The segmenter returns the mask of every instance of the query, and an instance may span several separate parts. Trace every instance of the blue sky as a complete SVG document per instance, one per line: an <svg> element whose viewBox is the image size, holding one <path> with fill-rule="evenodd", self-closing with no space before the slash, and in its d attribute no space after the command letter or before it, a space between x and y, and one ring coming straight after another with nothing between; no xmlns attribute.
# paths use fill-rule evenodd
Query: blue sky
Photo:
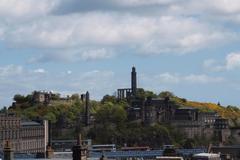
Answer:
<svg viewBox="0 0 240 160"><path fill-rule="evenodd" d="M55 91L64 95L89 91L93 99L99 99L106 94L113 94L117 88L130 87L130 72L133 65L137 67L139 87L151 90L157 93L168 90L181 97L192 100L217 103L218 101L224 105L234 105L239 106L240 80L239 70L240 64L239 28L240 24L240 2L236 0L193 0L189 1L184 0L75 0L0 0L0 106L7 106L11 104L14 94L28 94L35 90Z"/></svg>

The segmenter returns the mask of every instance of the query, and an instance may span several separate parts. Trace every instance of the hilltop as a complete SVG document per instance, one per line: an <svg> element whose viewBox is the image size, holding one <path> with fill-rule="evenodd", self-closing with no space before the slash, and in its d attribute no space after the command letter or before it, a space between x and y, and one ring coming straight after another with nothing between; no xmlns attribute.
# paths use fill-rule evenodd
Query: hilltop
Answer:
<svg viewBox="0 0 240 160"><path fill-rule="evenodd" d="M77 120L80 114L84 112L84 102L80 98L79 94L73 94L64 99L60 97L59 93L57 97L53 97L49 104L39 103L32 103L32 99L33 93L26 96L22 95L16 94L13 99L15 101L13 106L10 106L9 110L19 115L24 118L33 119L37 117L44 118L50 120L54 123L62 116L64 115L66 120L70 123ZM231 120L231 126L240 126L240 109L235 106L222 106L219 104L204 102L189 101L185 98L181 98L168 91L166 91L156 94L150 91L145 91L141 88L138 92L138 97L146 98L150 96L154 98L161 98L170 97L170 101L179 108L190 107L198 109L202 112L216 112L222 117ZM114 104L118 104L117 97L105 95L101 101L91 100L91 108L90 113L95 114L101 106L102 106L103 102L110 102ZM122 101L121 104L125 108L128 106L127 102Z"/></svg>
<svg viewBox="0 0 240 160"><path fill-rule="evenodd" d="M40 103L32 103L32 94L27 95L27 96L16 94L13 99L15 101L13 106L10 106L9 110L12 111L25 118L30 118L30 119L38 117L43 117L52 121L56 122L59 117L63 113L72 120L76 119L79 114L84 112L84 102L80 98L79 94L73 94L65 98L61 98L59 93L57 97L52 98L48 104ZM167 91L162 92L158 94L156 94L151 91L145 91L142 89L138 91L138 96L142 98L152 97L155 98L161 98L170 97L170 101L179 108L190 107L198 109L202 112L217 112L220 116L224 118L229 119L236 121L240 118L240 109L235 106L221 106L220 104L205 102L188 101L187 99L176 96L171 92ZM118 104L118 100L113 96L105 95L101 101L91 100L91 113L94 114L96 113L98 108L102 105L103 102L110 102L114 104ZM128 106L127 102L122 101L123 108Z"/></svg>

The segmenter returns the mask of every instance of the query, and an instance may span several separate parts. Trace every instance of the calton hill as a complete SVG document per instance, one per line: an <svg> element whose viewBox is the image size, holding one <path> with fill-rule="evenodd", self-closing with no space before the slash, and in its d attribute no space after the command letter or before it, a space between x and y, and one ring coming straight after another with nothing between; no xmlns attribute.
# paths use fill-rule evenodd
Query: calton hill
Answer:
<svg viewBox="0 0 240 160"><path fill-rule="evenodd" d="M194 102L177 96L168 91L162 92L158 94L137 87L137 75L136 68L132 66L131 79L131 88L126 88L118 89L115 96L105 95L101 101L95 101L90 99L90 93L82 94L75 94L65 97L61 97L59 93L55 93L42 91L35 91L31 94L26 96L17 94L13 99L14 101L11 107L9 107L8 112L13 112L23 119L40 120L44 119L49 120L52 124L52 135L53 139L74 139L80 133L87 139L92 139L93 143L98 144L106 144L113 143L119 146L149 146L153 148L158 148L165 144L173 144L179 147L188 148L207 146L210 144L231 144L240 143L240 111L237 107L231 106L224 107L219 104Z"/></svg>
<svg viewBox="0 0 240 160"><path fill-rule="evenodd" d="M144 100L145 104L145 113L143 113L143 109L138 107L134 107L134 100L127 98L120 98L116 96L106 95L99 101L90 99L88 111L86 115L86 95L73 94L63 98L60 94L53 94L42 102L36 101L34 97L35 92L28 95L23 95L17 94L13 97L14 103L8 109L4 108L0 112L14 113L24 119L38 120L39 119L46 119L51 121L53 128L53 139L74 139L79 132L86 138L91 138L94 144L108 144L113 143L119 146L149 146L153 148L158 148L165 144L173 144L178 147L183 148L192 148L202 146L207 146L211 143L215 144L221 141L225 144L236 144L238 140L235 131L240 127L240 110L234 106L222 106L221 104L196 102L181 98L168 91L165 91L158 94L142 89L137 89L134 99ZM201 125L203 133L210 130L212 134L208 133L204 134L194 134L197 132L191 131L194 135L186 135L186 126L181 126L179 122L194 124L193 126L188 126L188 130L195 129L198 120L191 117L191 110L197 111L199 120L200 115L216 115L228 121L228 125L225 129L231 131L224 140L221 140L215 135L214 122L212 124L205 121ZM158 110L151 108L155 104L147 105L149 99L161 99L164 103L167 99L168 106L175 109L170 118L163 120L166 115ZM158 117L151 121L146 116ZM86 125L86 116L88 116L88 121Z"/></svg>

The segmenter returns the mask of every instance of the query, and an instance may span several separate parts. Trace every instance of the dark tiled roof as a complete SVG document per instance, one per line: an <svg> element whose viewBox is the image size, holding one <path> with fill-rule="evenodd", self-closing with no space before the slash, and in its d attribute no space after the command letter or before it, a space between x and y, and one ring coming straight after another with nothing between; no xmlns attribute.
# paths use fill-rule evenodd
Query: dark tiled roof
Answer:
<svg viewBox="0 0 240 160"><path fill-rule="evenodd" d="M37 122L33 121L22 121L21 124L21 126L41 126L41 124Z"/></svg>

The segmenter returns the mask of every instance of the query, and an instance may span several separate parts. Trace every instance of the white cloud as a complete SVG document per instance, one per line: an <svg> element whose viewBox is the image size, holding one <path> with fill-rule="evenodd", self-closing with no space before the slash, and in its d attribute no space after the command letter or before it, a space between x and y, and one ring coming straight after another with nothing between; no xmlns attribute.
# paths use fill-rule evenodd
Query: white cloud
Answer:
<svg viewBox="0 0 240 160"><path fill-rule="evenodd" d="M84 61L108 59L113 57L115 55L113 51L110 51L110 49L103 48L99 49L92 48L86 48L82 47L84 48L74 49L69 49L55 50L51 52L47 52L43 54L38 57L34 57L30 58L28 62L30 63L43 62L54 61L73 62L80 61L84 60Z"/></svg>
<svg viewBox="0 0 240 160"><path fill-rule="evenodd" d="M216 60L212 59L205 60L203 64L203 67L208 70L213 71L219 71L234 70L240 68L240 53L236 52L232 52L234 53L229 53L225 58L224 62L221 63Z"/></svg>
<svg viewBox="0 0 240 160"><path fill-rule="evenodd" d="M4 19L8 21L12 21L22 19L27 19L31 18L45 15L52 11L54 7L58 4L58 0L39 0L41 1L35 0L1 0L0 3L0 18Z"/></svg>
<svg viewBox="0 0 240 160"><path fill-rule="evenodd" d="M4 37L7 44L11 44L11 46L29 48L37 48L43 50L41 58L57 60L61 59L66 60L89 60L109 58L114 55L112 51L116 50L121 52L122 47L136 50L137 53L144 54L152 54L171 53L182 54L191 52L211 46L208 45L216 43L221 44L228 43L235 39L236 35L216 28L208 24L204 24L196 19L192 18L173 16L162 16L158 17L138 16L131 14L110 13L94 12L89 13L75 14L61 16L49 16L43 19L25 24L17 25L13 29L5 31ZM49 52L44 52L45 48Z"/></svg>
<svg viewBox="0 0 240 160"><path fill-rule="evenodd" d="M141 41L151 36L156 28L154 23L155 19L151 19L132 16L124 15L97 13L90 13L86 14L78 14L66 16L58 17L50 17L34 23L23 25L18 26L15 30L8 32L7 36L9 41L17 45L21 45L31 47L54 48L64 48L77 46L92 45L115 45L124 44L132 42L136 43ZM150 30L144 30L147 26Z"/></svg>
<svg viewBox="0 0 240 160"><path fill-rule="evenodd" d="M179 5L183 7L187 7L191 6L192 7L189 11L194 10L199 12L204 10L206 11L207 10L223 13L231 13L229 14L235 13L239 13L240 11L240 4L238 0L210 0L212 1L206 0L201 0L203 1L195 0L190 0L192 1L184 0L139 0L120 0L122 1L114 0L108 0L114 4L129 7L156 5L166 5L166 7L170 7L174 6Z"/></svg>
<svg viewBox="0 0 240 160"><path fill-rule="evenodd" d="M81 75L81 78L85 79L89 78L100 77L107 77L112 76L115 74L111 71L106 71L92 70L94 71L86 72L85 73Z"/></svg>
<svg viewBox="0 0 240 160"><path fill-rule="evenodd" d="M226 69L231 70L236 68L240 68L240 53L231 53L227 55L226 60Z"/></svg>
<svg viewBox="0 0 240 160"><path fill-rule="evenodd" d="M69 70L68 69L67 74L71 75L69 74L72 74L72 72L73 71Z"/></svg>
<svg viewBox="0 0 240 160"><path fill-rule="evenodd" d="M55 10L56 12L54 13L64 13L83 12L88 12L93 10L113 10L118 11L118 10L122 11L125 9L127 9L127 11L131 11L133 9L144 7L153 7L157 6L159 7L167 5L174 3L183 2L184 0L137 0L120 0L122 1L116 0L97 0L99 1L93 0L84 1L74 0L60 0L61 2L57 9ZM143 9L142 12L144 12Z"/></svg>
<svg viewBox="0 0 240 160"><path fill-rule="evenodd" d="M146 13L147 14L151 13L154 15L157 13L166 13L170 15L176 14L185 15L199 15L207 17L214 15L215 16L233 15L233 14L237 15L240 11L240 5L238 0L200 0L202 1L196 0L190 0L192 1L186 0L120 0L98 0L97 2L94 0L89 0L84 2L76 0L61 0L60 8L57 9L64 10L67 8L68 11L79 12L87 12L95 10L108 11L114 10L122 12L123 11L134 13L142 14Z"/></svg>
<svg viewBox="0 0 240 160"><path fill-rule="evenodd" d="M168 83L172 84L185 83L203 84L214 83L219 83L224 81L224 78L220 77L213 77L203 74L195 74L185 75L177 74L173 74L166 72L168 73L165 73L158 75L154 77L155 80L161 82L159 83L164 83L168 84Z"/></svg>
<svg viewBox="0 0 240 160"><path fill-rule="evenodd" d="M160 80L160 82L167 83L179 83L180 82L180 78L179 75L175 74L171 74L167 72L168 73L165 73L155 76L155 80L156 79Z"/></svg>
<svg viewBox="0 0 240 160"><path fill-rule="evenodd" d="M45 69L40 68L35 70L34 69L34 73L38 73L43 74L41 73L46 73Z"/></svg>
<svg viewBox="0 0 240 160"><path fill-rule="evenodd" d="M224 78L220 77L211 77L203 74L199 75L192 74L187 76L186 76L182 79L188 82L195 83L207 84L208 83L214 83L223 82L224 80Z"/></svg>
<svg viewBox="0 0 240 160"><path fill-rule="evenodd" d="M5 31L5 26L4 28L1 24L0 26L0 40L3 40L3 38Z"/></svg>
<svg viewBox="0 0 240 160"><path fill-rule="evenodd" d="M181 47L182 46L186 48L186 50L189 49L190 51L196 49L194 50L204 48L210 44L222 41L224 39L224 35L231 37L232 36L227 34L229 33L212 32L214 33L209 33L208 35L200 33L192 34L188 36L187 36L180 40Z"/></svg>
<svg viewBox="0 0 240 160"><path fill-rule="evenodd" d="M219 64L216 60L212 59L208 59L203 62L203 67L208 71L218 72L219 71L224 71L225 70L225 66Z"/></svg>
<svg viewBox="0 0 240 160"><path fill-rule="evenodd" d="M65 0L43 0L39 1L33 0L4 0L0 2L0 19L10 19L11 23L6 23L0 24L0 39L8 46L17 48L38 49L41 51L42 55L33 55L29 61L32 62L57 61L66 61L93 60L111 58L118 53L123 53L122 50L126 49L133 50L137 53L144 55L168 53L181 54L191 53L203 49L216 46L215 44L222 45L239 40L238 35L235 31L227 29L218 24L211 23L203 17L207 17L211 13L220 12L224 14L230 13L235 15L239 9L237 1L233 0L231 4L227 5L225 0L216 0L210 1L204 0L204 3L194 0L190 2L183 0L125 0L121 1L115 0L110 0L102 1L100 6L96 6L101 2L95 4L73 0L69 1ZM73 3L72 10L76 10L77 7L85 9L78 10L73 14L64 14L54 15L56 10L64 8L57 8L62 5L68 6L67 3ZM156 8L156 5L161 5L161 11L156 12L149 9L148 14L143 11L136 11L136 8L140 8L146 6ZM114 10L114 6L121 6L126 10ZM194 15L201 14L200 18ZM23 19L28 19L25 21L20 21Z"/></svg>
<svg viewBox="0 0 240 160"><path fill-rule="evenodd" d="M22 74L23 70L23 67L22 66L8 65L6 66L0 67L0 78L5 78L11 76L16 76Z"/></svg>
<svg viewBox="0 0 240 160"><path fill-rule="evenodd" d="M171 15L195 16L199 17L199 19L205 20L207 24L208 23L215 23L219 25L221 25L221 23L227 23L231 22L238 23L240 22L240 15L239 17L240 11L240 4L238 0L200 0L202 1L196 0L190 0L192 1L182 0L181 2L177 2L177 0L175 2L165 7L165 12L166 12Z"/></svg>
<svg viewBox="0 0 240 160"><path fill-rule="evenodd" d="M133 7L140 6L155 5L160 5L167 4L178 1L180 0L146 0L148 1L144 0L120 0L122 1L116 0L109 0L113 2L113 3L117 3L115 4L124 6Z"/></svg>
<svg viewBox="0 0 240 160"><path fill-rule="evenodd" d="M217 63L216 60L212 59L208 59L204 61L203 64L204 69L205 68L209 68L213 66Z"/></svg>
<svg viewBox="0 0 240 160"><path fill-rule="evenodd" d="M214 9L215 9L220 12L227 13L239 13L240 11L240 4L238 0L215 0L207 1L209 0L204 0L207 4L204 6L208 7L206 6L208 5L209 8L214 7Z"/></svg>
<svg viewBox="0 0 240 160"><path fill-rule="evenodd" d="M101 49L93 50L86 51L80 54L82 60L89 60L104 59L111 58L113 55L113 53L108 51L104 48Z"/></svg>

